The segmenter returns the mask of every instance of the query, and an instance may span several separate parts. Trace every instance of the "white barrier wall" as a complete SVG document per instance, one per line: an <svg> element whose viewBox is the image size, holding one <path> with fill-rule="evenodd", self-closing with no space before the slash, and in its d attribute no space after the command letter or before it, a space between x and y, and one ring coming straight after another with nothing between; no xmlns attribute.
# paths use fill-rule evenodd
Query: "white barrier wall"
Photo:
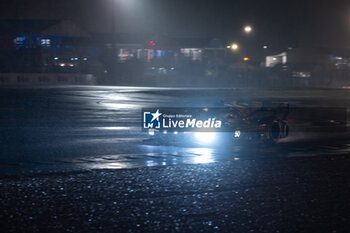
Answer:
<svg viewBox="0 0 350 233"><path fill-rule="evenodd" d="M39 73L0 73L0 86L7 85L96 85L96 78L91 74L73 74L55 73L51 74Z"/></svg>

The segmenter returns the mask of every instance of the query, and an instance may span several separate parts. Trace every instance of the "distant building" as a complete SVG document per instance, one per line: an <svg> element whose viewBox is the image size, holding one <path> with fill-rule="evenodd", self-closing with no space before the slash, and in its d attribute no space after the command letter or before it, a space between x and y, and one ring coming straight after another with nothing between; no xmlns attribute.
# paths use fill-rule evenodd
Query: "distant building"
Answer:
<svg viewBox="0 0 350 233"><path fill-rule="evenodd" d="M300 77L307 78L311 77L313 72L317 69L342 70L350 70L350 51L346 49L315 48L296 48L279 54L268 56L266 58L266 67L271 68L277 68L284 71L288 71L292 77Z"/></svg>
<svg viewBox="0 0 350 233"><path fill-rule="evenodd" d="M287 62L287 52L285 52L275 55L267 56L266 59L266 67L270 67L268 68L274 67L279 64L286 64Z"/></svg>
<svg viewBox="0 0 350 233"><path fill-rule="evenodd" d="M292 87L295 83L295 86L314 87L337 87L348 86L350 83L350 50L345 48L341 49L323 48L297 48L275 55L267 56L265 65L269 72L269 76L276 76L282 83L289 83Z"/></svg>
<svg viewBox="0 0 350 233"><path fill-rule="evenodd" d="M214 38L179 38L178 41L179 47L181 48L180 51L185 57L188 57L195 61L196 60L202 60L205 56L224 57L226 54L226 48L221 40Z"/></svg>
<svg viewBox="0 0 350 233"><path fill-rule="evenodd" d="M58 74L62 73L71 74L92 74L91 68L93 63L89 60L94 57L92 51L88 49L90 37L89 33L79 27L70 21L42 20L2 20L0 23L0 72L3 76L7 73L18 74L22 81L19 83L29 82L33 79L33 75L29 75L30 78L22 78L29 74ZM81 77L74 82L70 80L66 83L80 83ZM63 84L66 78L59 78ZM53 80L52 75L46 80ZM8 77L13 77L16 75L5 75Z"/></svg>
<svg viewBox="0 0 350 233"><path fill-rule="evenodd" d="M133 76L147 80L151 77L166 76L171 76L189 74L193 77L193 71L197 72L199 76L202 69L204 74L204 67L199 65L206 63L208 59L216 60L210 62L213 67L219 58L223 59L227 50L219 39L205 38L174 38L165 36L144 34L143 35L119 33L113 34L101 34L93 36L94 44L99 44L99 50L101 55L101 59L106 66L106 71L109 75L108 80L112 82L120 82L120 80L129 81L136 81L131 80Z"/></svg>
<svg viewBox="0 0 350 233"><path fill-rule="evenodd" d="M135 35L119 33L115 35L108 34L106 35L95 35L99 44L103 44L104 49L111 50L116 50L118 55L118 61L122 63L131 60L141 60L145 62L152 62L153 60L166 59L172 57L184 56L182 57L189 58L194 61L201 60L206 53L216 53L216 55L222 54L223 55L226 49L224 47L222 42L218 39L206 38L172 38L164 36L140 35Z"/></svg>
<svg viewBox="0 0 350 233"><path fill-rule="evenodd" d="M225 64L225 57L227 53L227 48L219 39L211 38L174 38L166 36L146 34L116 33L99 34L87 32L70 20L0 20L0 83L14 84L17 82L22 85L27 83L44 84L59 83L63 84L82 83L83 75L89 75L89 81L83 83L94 83L97 76L100 83L108 84L139 83L145 77L170 75L200 77L205 73L215 76Z"/></svg>

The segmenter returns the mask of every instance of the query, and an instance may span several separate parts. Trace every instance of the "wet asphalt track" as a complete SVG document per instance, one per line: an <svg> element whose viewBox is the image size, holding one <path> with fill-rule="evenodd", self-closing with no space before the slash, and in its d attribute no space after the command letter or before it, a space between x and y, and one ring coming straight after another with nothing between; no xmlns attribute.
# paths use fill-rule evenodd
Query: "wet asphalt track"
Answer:
<svg viewBox="0 0 350 233"><path fill-rule="evenodd" d="M350 193L349 153L350 139L348 132L305 133L299 130L288 139L274 147L269 146L235 145L231 147L195 147L182 143L174 145L148 144L143 141L149 136L140 132L140 107L176 106L215 107L220 102L257 100L269 102L288 102L293 106L315 107L320 106L349 106L350 92L346 90L280 91L202 90L135 88L88 87L66 87L61 88L21 89L0 89L0 129L1 134L0 175L0 223L2 232L268 232L348 232L350 219L349 213Z"/></svg>
<svg viewBox="0 0 350 233"><path fill-rule="evenodd" d="M87 172L23 176L0 179L0 223L2 232L210 232L276 232L324 232L333 233L348 232L350 217L349 210L350 206L349 157L318 157L316 158L303 158L264 160L243 160L205 164L149 167L133 169L105 170L95 170Z"/></svg>
<svg viewBox="0 0 350 233"><path fill-rule="evenodd" d="M236 161L240 159L258 159L265 158L317 156L335 154L347 154L350 146L350 138L348 134L343 132L337 132L330 134L317 134L306 133L299 130L291 135L288 139L276 146L259 147L248 145L237 145L210 147L200 147L184 142L164 144L154 143L144 143L150 136L140 131L141 107L220 107L222 102L227 103L234 101L243 102L260 101L267 105L280 102L289 102L292 107L307 107L314 108L321 107L350 106L350 90L328 90L266 91L222 89L182 89L111 87L55 87L57 88L21 89L0 89L0 109L1 153L0 158L1 174L15 174L25 172L54 172L93 169L103 169L132 168L148 166L159 166L208 163L220 161Z"/></svg>

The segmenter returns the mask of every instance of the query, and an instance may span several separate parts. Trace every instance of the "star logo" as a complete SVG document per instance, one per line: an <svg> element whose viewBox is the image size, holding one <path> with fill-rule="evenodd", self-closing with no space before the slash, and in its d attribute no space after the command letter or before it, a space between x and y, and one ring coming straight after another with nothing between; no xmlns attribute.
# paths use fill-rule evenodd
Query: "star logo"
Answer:
<svg viewBox="0 0 350 233"><path fill-rule="evenodd" d="M158 108L156 111L144 111L143 114L143 128L148 129L160 129L161 127L161 120L162 114Z"/></svg>
<svg viewBox="0 0 350 233"><path fill-rule="evenodd" d="M163 115L161 114L163 113L159 113L159 109L158 108L156 112L151 114L153 117L151 121L152 122L155 120L159 121L159 116Z"/></svg>

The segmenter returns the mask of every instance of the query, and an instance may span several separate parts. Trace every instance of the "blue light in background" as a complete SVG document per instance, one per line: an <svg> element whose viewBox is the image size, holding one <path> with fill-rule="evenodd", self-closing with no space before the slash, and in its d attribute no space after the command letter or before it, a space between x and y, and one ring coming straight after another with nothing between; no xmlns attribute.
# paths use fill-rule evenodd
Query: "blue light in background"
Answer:
<svg viewBox="0 0 350 233"><path fill-rule="evenodd" d="M156 50L156 56L158 57L162 57L162 51L160 50Z"/></svg>

